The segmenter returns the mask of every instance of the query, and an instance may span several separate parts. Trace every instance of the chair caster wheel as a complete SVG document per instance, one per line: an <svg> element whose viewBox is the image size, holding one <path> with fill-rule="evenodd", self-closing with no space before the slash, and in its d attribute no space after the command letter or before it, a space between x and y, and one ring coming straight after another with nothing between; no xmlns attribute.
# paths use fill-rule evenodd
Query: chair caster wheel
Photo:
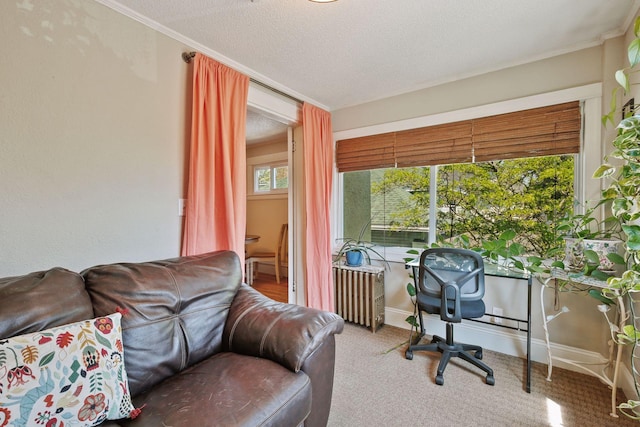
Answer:
<svg viewBox="0 0 640 427"><path fill-rule="evenodd" d="M410 350L406 350L405 354L405 358L408 360L413 360L413 352Z"/></svg>
<svg viewBox="0 0 640 427"><path fill-rule="evenodd" d="M437 385L443 385L444 383L444 379L442 375L438 375L435 377L435 381Z"/></svg>
<svg viewBox="0 0 640 427"><path fill-rule="evenodd" d="M491 386L495 385L495 380L493 376L489 375L487 375L486 380L486 384L491 385Z"/></svg>
<svg viewBox="0 0 640 427"><path fill-rule="evenodd" d="M477 350L474 355L475 358L479 360L480 360L484 357L483 356L482 350Z"/></svg>

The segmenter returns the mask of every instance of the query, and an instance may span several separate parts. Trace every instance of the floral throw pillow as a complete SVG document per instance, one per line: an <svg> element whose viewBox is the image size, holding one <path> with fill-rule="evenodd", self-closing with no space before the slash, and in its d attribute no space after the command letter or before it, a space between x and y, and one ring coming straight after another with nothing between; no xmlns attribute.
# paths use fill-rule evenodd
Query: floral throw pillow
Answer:
<svg viewBox="0 0 640 427"><path fill-rule="evenodd" d="M11 426L94 426L107 419L118 419L128 417L134 409L130 397L123 357L123 349L120 320L122 314L117 313L107 316L75 323L38 332L0 340L0 427Z"/></svg>

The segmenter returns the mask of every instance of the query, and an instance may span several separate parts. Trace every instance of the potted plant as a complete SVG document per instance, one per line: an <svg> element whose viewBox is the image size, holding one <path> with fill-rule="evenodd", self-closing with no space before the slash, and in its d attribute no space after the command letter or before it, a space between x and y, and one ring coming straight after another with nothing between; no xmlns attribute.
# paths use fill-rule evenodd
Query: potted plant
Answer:
<svg viewBox="0 0 640 427"><path fill-rule="evenodd" d="M371 223L371 219L361 227L358 237L356 239L352 238L345 238L339 239L342 243L342 244L334 256L334 262L339 262L344 256L346 265L356 267L360 266L365 262L370 265L371 263L371 255L375 255L385 264L385 268L389 266L388 262L383 255L378 252L375 248L375 244L371 242L363 240L365 232Z"/></svg>
<svg viewBox="0 0 640 427"><path fill-rule="evenodd" d="M556 224L556 232L564 241L564 261L558 265L562 268L574 271L582 271L587 275L599 276L604 280L608 279L607 273L612 273L616 264L624 264L624 259L619 254L621 244L620 235L621 230L619 220L611 215L599 221L594 215L595 210L607 202L601 199L595 206L584 209L584 213L569 212Z"/></svg>

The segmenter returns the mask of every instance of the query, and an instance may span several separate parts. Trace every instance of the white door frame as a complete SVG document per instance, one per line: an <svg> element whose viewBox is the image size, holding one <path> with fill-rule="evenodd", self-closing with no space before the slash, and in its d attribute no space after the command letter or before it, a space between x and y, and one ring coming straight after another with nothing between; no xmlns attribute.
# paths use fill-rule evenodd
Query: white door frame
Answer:
<svg viewBox="0 0 640 427"><path fill-rule="evenodd" d="M279 95L257 84L249 83L248 106L269 118L288 125L287 137L289 178L288 201L288 221L289 225L288 242L289 246L288 275L288 302L296 304L305 305L305 300L303 268L299 268L302 264L302 237L298 219L303 218L297 210L302 208L297 207L302 199L298 189L302 188L301 184L301 156L295 154L294 127L301 126L301 105L293 100ZM297 141L299 150L302 148L301 141ZM302 138L298 135L297 140ZM296 135L302 134L298 131Z"/></svg>

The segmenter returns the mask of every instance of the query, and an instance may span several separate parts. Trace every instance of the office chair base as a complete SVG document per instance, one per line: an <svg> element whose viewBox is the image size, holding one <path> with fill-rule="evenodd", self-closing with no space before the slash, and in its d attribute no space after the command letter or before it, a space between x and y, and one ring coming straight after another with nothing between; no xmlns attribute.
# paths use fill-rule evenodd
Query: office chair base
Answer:
<svg viewBox="0 0 640 427"><path fill-rule="evenodd" d="M452 342L449 344L446 339L441 337L437 335L433 335L431 342L432 344L441 342L444 343L443 348L447 349L447 351L459 351L460 349L454 346L461 347L462 351L473 352L475 359L482 360L483 356L483 350L481 346L476 345L457 343ZM442 352L439 348L438 350Z"/></svg>
<svg viewBox="0 0 640 427"><path fill-rule="evenodd" d="M434 334L431 343L420 345L410 345L405 352L405 357L408 361L413 359L413 351L439 351L442 355L438 367L435 381L437 385L444 385L444 371L449 361L453 357L458 357L470 363L486 372L485 382L489 385L495 385L495 379L491 368L481 361L483 355L482 348L476 345L457 343L453 341L453 329L451 325L448 325L448 340Z"/></svg>

